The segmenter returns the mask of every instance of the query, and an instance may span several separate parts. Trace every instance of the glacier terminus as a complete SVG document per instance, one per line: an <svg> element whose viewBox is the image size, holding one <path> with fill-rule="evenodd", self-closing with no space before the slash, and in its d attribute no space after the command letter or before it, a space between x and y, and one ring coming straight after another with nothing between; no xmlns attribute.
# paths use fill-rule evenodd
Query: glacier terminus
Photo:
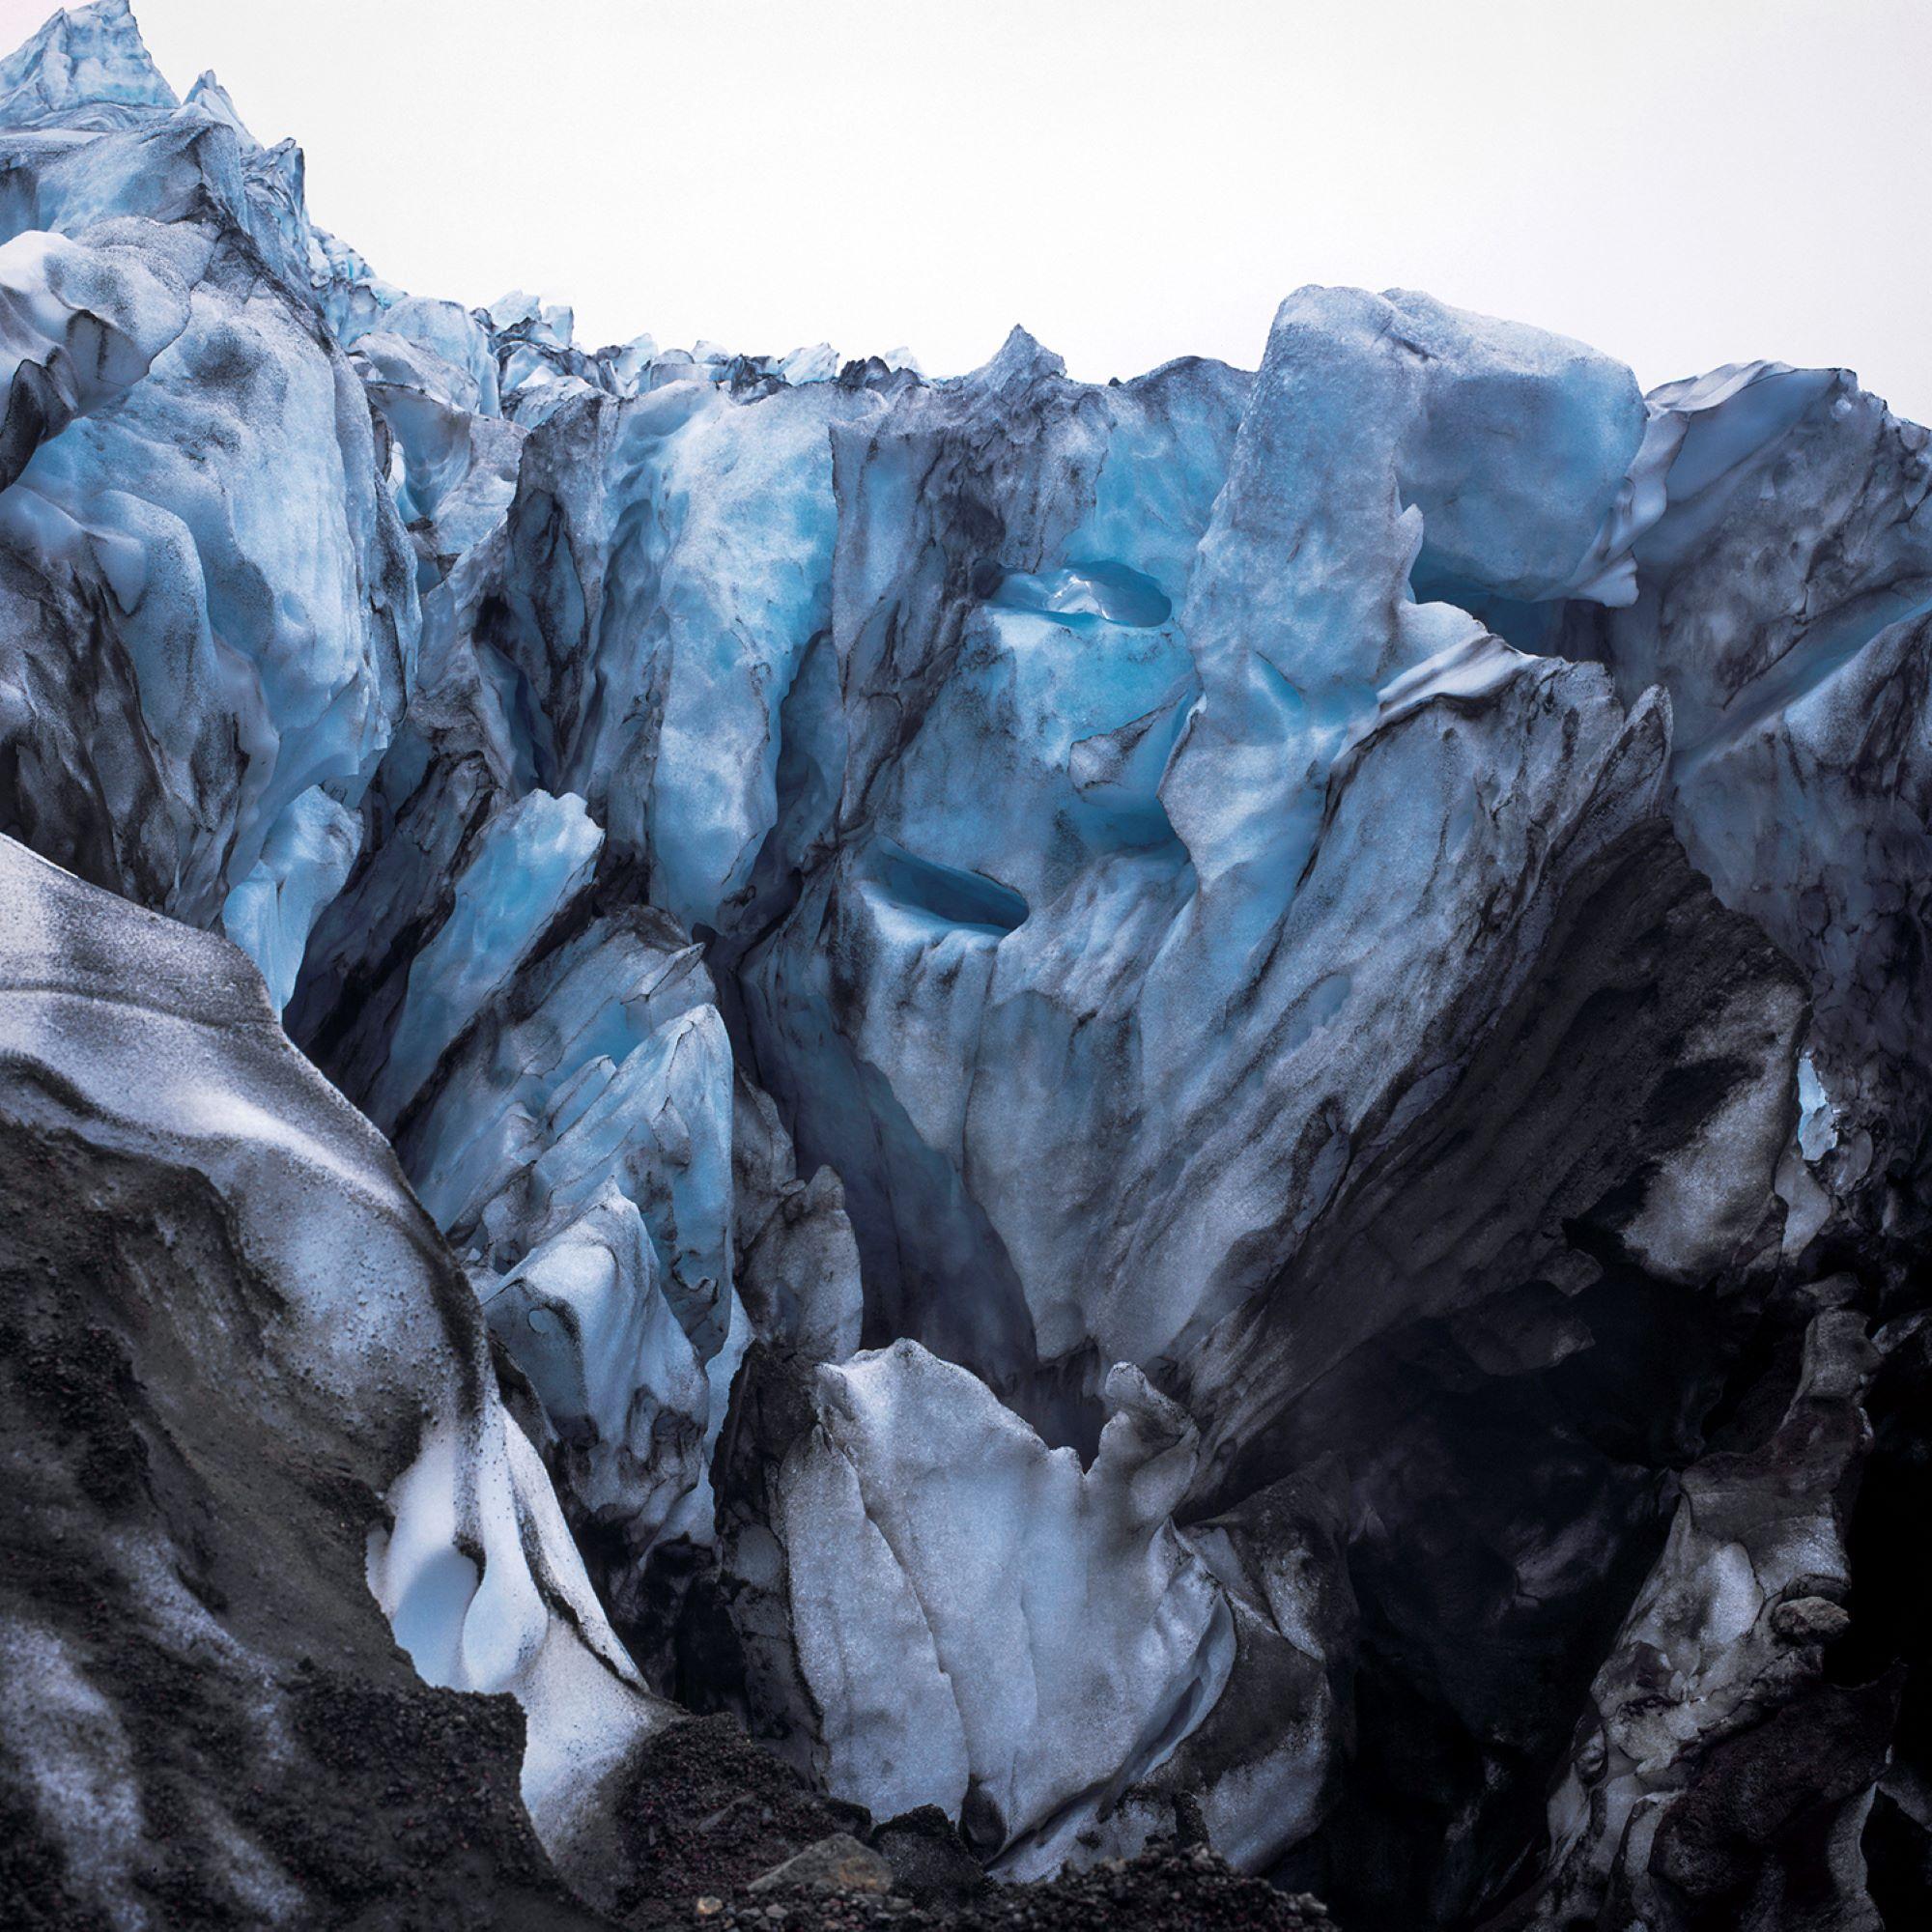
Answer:
<svg viewBox="0 0 1932 1932"><path fill-rule="evenodd" d="M1283 300L1252 371L1198 358L1091 385L1020 328L975 373L929 381L911 356L580 345L569 309L518 292L484 310L402 291L308 215L299 148L261 145L212 73L177 95L120 0L56 13L0 74L0 1900L22 1928L1341 1925L1352 1932L1879 1932L1932 1920L1932 453L1849 373L1750 361L1644 392L1608 354L1415 294L1305 286Z"/></svg>

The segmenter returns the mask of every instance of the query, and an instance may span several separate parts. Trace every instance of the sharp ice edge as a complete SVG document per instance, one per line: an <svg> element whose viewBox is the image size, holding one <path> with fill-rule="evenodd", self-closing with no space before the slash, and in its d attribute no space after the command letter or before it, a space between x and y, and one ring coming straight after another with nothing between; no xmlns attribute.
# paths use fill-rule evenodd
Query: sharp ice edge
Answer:
<svg viewBox="0 0 1932 1932"><path fill-rule="evenodd" d="M973 376L926 384L909 358L579 347L568 308L515 292L484 311L405 295L307 217L298 149L260 146L212 75L177 101L117 0L55 17L0 70L13 233L0 242L0 704L10 829L79 875L244 947L296 1037L385 1132L538 1401L542 1460L494 1395L439 1398L369 1545L370 1586L426 1679L525 1699L531 1811L558 1842L648 1710L597 1597L640 1636L693 1563L731 1585L748 1677L730 1692L833 1788L881 1810L940 1802L997 1870L1021 1877L1138 1844L1190 1790L1230 1854L1261 1869L1347 1806L1356 1573L1431 1629L1383 1554L1454 1501L1459 1449L1426 1401L1377 1426L1376 1391L1412 1384L1423 1333L1504 1391L1579 1359L1634 1374L1590 1312L1605 1260L1686 1291L1865 1223L1878 1173L1929 1112L1923 880L1932 873L1925 438L1838 373L1746 363L1654 392L1584 346L1407 294L1303 289L1281 305L1258 374L1184 360L1124 385L1083 386L1022 330ZM1764 1634L1782 1590L1843 1582L1842 1522L1802 1500L1727 1542L1699 1523L1702 1491L1747 1478L1700 1463L1607 1663L1553 1821L1545 1923L1653 1891L1646 1835L1715 1737L1808 1679ZM277 1072L183 1056L128 1132L184 1140L248 1203L247 1162L297 1161L384 1225L411 1212L352 1117L251 1034ZM6 846L25 1047L119 1107L118 1020L55 1021L99 968L60 936L71 920L126 961L127 931ZM1443 1679L1531 1604L1577 1618L1641 1534L1605 1467L1578 1521L1474 1523L1507 1583L1484 1617L1418 1641ZM425 1264L345 1262L326 1211L263 1236L323 1323L317 1359L385 1346ZM1869 1374L1860 1318L1833 1304L1810 1321L1804 1400L1855 1409ZM726 1406L791 1378L793 1433L725 1440ZM1684 1649L1661 1706L1646 1659ZM1673 1054L1709 1076L1687 1102Z"/></svg>

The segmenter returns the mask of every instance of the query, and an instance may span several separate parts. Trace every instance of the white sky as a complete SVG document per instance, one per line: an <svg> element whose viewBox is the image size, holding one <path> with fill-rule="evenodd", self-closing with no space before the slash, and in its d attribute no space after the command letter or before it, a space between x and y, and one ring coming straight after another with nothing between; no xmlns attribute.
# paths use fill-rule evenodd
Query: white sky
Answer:
<svg viewBox="0 0 1932 1932"><path fill-rule="evenodd" d="M1631 361L1646 384L1752 355L1850 365L1903 412L1932 421L1932 183L1923 120L1932 86L1931 0L133 0L151 48L179 92L212 65L259 137L302 142L313 213L412 291L483 303L516 284L575 304L581 339L715 340L758 353L829 338L844 355L909 344L932 374L974 367L1021 320L1085 378L1129 375L1190 350L1253 365L1279 298L1307 280L1402 286L1578 335ZM48 11L43 0L0 0L0 41L22 39Z"/></svg>

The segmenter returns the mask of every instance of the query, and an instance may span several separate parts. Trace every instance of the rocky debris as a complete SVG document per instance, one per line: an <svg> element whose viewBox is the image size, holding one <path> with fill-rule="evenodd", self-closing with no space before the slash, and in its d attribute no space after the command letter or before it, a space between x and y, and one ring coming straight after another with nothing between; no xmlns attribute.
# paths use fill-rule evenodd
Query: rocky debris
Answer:
<svg viewBox="0 0 1932 1932"><path fill-rule="evenodd" d="M1054 1881L1023 1886L988 1885L968 1904L952 1908L916 1902L910 1896L857 1890L828 1893L816 1890L781 1897L705 1895L691 1900L683 1916L661 1923L746 1932L860 1932L860 1928L892 1927L907 1932L1324 1932L1332 1923L1325 1907L1308 1894L1290 1894L1236 1872L1206 1847L1183 1849L1169 1839L1154 1841L1130 1860L1110 1860Z"/></svg>
<svg viewBox="0 0 1932 1932"><path fill-rule="evenodd" d="M1784 1642L1804 1646L1827 1644L1845 1634L1851 1624L1850 1614L1842 1605L1826 1597L1804 1596L1779 1604L1773 1612L1771 1626L1774 1634Z"/></svg>
<svg viewBox="0 0 1932 1932"><path fill-rule="evenodd" d="M867 1834L871 1821L862 1810L815 1795L772 1752L749 1741L735 1719L717 1716L687 1719L668 1724L645 1742L611 1799L608 1821L632 1876L608 1901L613 1916L626 1925L654 1926L677 1922L696 1897L744 1893L753 1881L810 1846L836 1836Z"/></svg>
<svg viewBox="0 0 1932 1932"><path fill-rule="evenodd" d="M979 1892L987 1882L982 1869L966 1847L952 1820L942 1808L928 1804L877 1825L871 1839L890 1866L895 1889L925 1905L957 1905Z"/></svg>

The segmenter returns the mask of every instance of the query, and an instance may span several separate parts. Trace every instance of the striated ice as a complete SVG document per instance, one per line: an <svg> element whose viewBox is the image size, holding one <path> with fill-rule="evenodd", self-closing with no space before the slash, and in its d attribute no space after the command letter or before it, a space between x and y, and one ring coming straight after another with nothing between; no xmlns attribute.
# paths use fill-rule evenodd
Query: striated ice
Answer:
<svg viewBox="0 0 1932 1932"><path fill-rule="evenodd" d="M257 962L277 1013L287 1005L299 971L311 928L320 910L338 895L354 864L361 835L357 817L320 785L297 797L274 824L255 867L229 893L221 913L222 929Z"/></svg>
<svg viewBox="0 0 1932 1932"><path fill-rule="evenodd" d="M475 1016L488 994L531 949L555 912L588 875L604 838L579 798L532 792L509 807L494 821L478 852L456 881L454 910L436 937L413 963L389 1060L370 1099L371 1118L392 1124L416 1094L441 1055Z"/></svg>

